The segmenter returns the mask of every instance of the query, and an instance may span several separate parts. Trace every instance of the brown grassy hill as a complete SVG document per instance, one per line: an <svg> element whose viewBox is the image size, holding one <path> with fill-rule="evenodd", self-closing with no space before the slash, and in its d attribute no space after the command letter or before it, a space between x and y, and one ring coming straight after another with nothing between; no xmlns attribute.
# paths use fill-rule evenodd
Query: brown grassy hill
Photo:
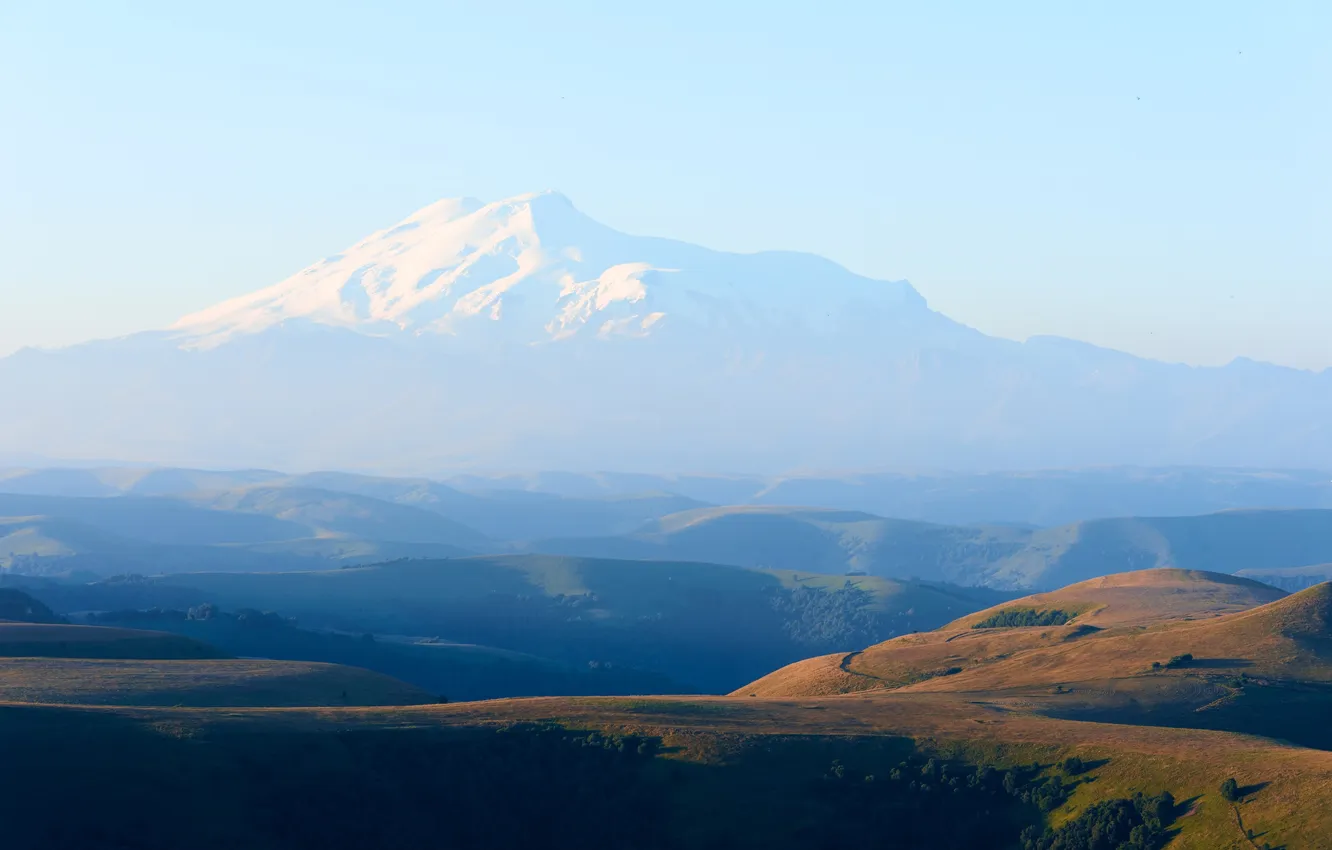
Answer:
<svg viewBox="0 0 1332 850"><path fill-rule="evenodd" d="M1144 627L1110 630L1075 640L1052 641L1046 646L966 669L944 681L937 679L913 685L918 690L974 690L997 691L1019 687L1052 685L1084 681L1152 676L1244 675L1282 681L1332 684L1332 584L1323 584L1256 608L1201 620L1177 620ZM1048 629L1023 629L1014 631L1054 637L1059 632ZM1189 662L1171 666L1170 659L1190 655Z"/></svg>
<svg viewBox="0 0 1332 850"><path fill-rule="evenodd" d="M1125 631L1136 632L1153 624L1198 621L1241 612L1284 597L1284 592L1256 582L1215 573L1169 569L1154 569L1104 577L1009 602L967 616L933 632L902 636L858 652L813 658L789 665L733 693L769 697L826 695L884 688L958 689L972 670L995 667L1010 682L1032 683L1031 677L1023 673L1033 651L1064 652L1095 638L1098 642ZM1068 623L1040 627L976 628L999 615L1012 612L1061 613L1068 616ZM1142 668L1190 649L1158 656L1163 650L1158 644L1142 651L1156 654L1136 663Z"/></svg>
<svg viewBox="0 0 1332 850"><path fill-rule="evenodd" d="M1285 597L1284 591L1257 581L1220 573L1169 568L1160 568L1108 575L1073 584L1055 591L1032 595L965 616L943 628L970 628L1003 611L1012 609L1063 610L1079 624L1102 627L1158 622L1189 617L1197 619L1245 610Z"/></svg>

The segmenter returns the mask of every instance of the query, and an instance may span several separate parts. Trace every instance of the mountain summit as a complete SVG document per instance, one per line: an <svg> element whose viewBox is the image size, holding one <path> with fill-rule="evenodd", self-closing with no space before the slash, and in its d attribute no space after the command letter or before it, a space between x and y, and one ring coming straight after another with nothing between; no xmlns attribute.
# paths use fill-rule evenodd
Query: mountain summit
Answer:
<svg viewBox="0 0 1332 850"><path fill-rule="evenodd" d="M470 467L587 470L780 472L796 469L1012 469L1116 464L1332 467L1332 373L1314 374L1244 361L1220 368L1195 368L1151 361L1073 341L1044 337L1021 343L989 337L933 311L909 284L863 278L824 258L792 252L725 253L676 241L623 234L589 219L560 194L545 192L487 204L471 199L441 200L276 284L184 318L168 329L54 351L23 351L0 361L0 452L69 458L112 458L190 466L351 469L420 474Z"/></svg>
<svg viewBox="0 0 1332 850"><path fill-rule="evenodd" d="M647 337L669 324L682 323L751 331L799 324L807 330L826 329L866 309L905 308L925 312L924 300L907 284L869 281L819 258L795 254L737 255L711 251L682 243L623 235L586 217L558 192L541 192L487 204L469 198L441 200L336 255L321 260L276 285L183 318L172 329L185 347L208 348L297 319L379 335L400 332L453 335L485 334L520 343L554 342L575 337Z"/></svg>

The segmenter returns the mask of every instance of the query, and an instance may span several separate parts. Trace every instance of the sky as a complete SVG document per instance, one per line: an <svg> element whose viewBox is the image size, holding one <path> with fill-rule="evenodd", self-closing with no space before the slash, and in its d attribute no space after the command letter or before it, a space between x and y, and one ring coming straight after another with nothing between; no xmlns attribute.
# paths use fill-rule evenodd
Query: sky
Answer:
<svg viewBox="0 0 1332 850"><path fill-rule="evenodd" d="M150 3L11 1L0 8L0 353L28 345L56 346L166 326L182 315L275 282L444 196L496 199L553 187L595 219L625 232L667 236L729 251L784 249L816 252L873 278L910 280L937 310L988 333L1016 339L1052 333L1170 361L1218 365L1240 356L1317 370L1332 364L1332 4L1316 2L917 3L652 2L310 2Z"/></svg>

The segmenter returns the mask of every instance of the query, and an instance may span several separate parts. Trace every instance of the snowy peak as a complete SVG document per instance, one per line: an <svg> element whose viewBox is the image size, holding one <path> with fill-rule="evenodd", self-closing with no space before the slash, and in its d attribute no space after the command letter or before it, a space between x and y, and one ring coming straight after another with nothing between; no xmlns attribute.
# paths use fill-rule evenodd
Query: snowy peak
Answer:
<svg viewBox="0 0 1332 850"><path fill-rule="evenodd" d="M172 327L183 348L209 348L298 319L375 334L401 333L462 335L484 333L527 345L581 338L645 337L675 323L734 330L822 323L851 312L863 318L865 304L929 312L910 285L866 280L820 258L795 254L733 255L670 241L622 235L584 216L565 196L549 190L486 204L471 198L441 200L270 287L183 318Z"/></svg>

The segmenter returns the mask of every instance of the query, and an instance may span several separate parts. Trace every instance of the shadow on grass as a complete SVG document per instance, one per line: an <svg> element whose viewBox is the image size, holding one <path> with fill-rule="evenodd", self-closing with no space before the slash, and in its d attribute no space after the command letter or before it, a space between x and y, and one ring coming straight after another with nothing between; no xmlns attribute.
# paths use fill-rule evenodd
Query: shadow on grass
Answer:
<svg viewBox="0 0 1332 850"><path fill-rule="evenodd" d="M1268 782L1262 782L1243 786L1241 786L1236 790L1241 799L1247 798L1263 790L1271 784Z"/></svg>

